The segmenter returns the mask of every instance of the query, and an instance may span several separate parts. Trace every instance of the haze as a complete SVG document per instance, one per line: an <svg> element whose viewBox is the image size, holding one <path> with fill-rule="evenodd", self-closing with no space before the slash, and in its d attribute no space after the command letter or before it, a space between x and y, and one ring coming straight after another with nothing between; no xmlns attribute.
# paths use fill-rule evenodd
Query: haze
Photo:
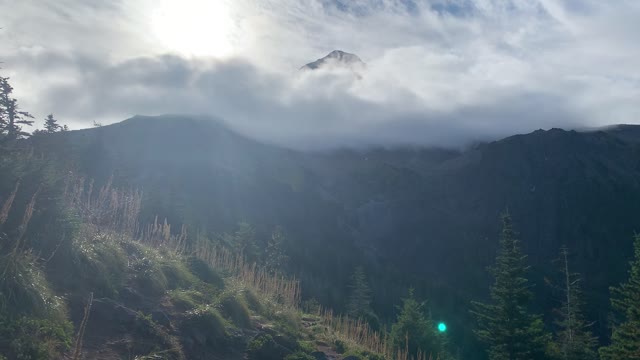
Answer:
<svg viewBox="0 0 640 360"><path fill-rule="evenodd" d="M39 118L51 112L73 128L88 127L94 120L106 124L138 114L201 114L222 120L235 129L258 139L299 148L324 148L338 146L415 144L434 146L457 146L550 127L577 128L639 122L640 74L637 63L640 53L636 35L640 32L640 3L636 1L545 0L529 1L459 0L444 1L376 0L342 1L319 0L155 1L144 0L107 2L62 0L54 2L0 0L5 12L0 13L0 46L4 74L10 76L23 106ZM358 54L368 66L360 78L341 68L301 73L298 68L336 49Z"/></svg>

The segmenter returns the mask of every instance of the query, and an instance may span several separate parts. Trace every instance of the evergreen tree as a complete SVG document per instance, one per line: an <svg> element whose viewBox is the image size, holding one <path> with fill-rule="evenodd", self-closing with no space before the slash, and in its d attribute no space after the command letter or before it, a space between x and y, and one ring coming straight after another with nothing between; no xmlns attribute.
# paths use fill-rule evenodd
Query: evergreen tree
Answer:
<svg viewBox="0 0 640 360"><path fill-rule="evenodd" d="M409 297L402 299L403 303L396 321L392 326L390 337L392 344L395 348L403 351L408 349L408 356L416 358L418 353L425 354L428 359L430 354L435 359L437 358L444 359L449 357L445 350L445 342L443 336L437 334L432 319L424 314L424 304L417 301L415 297L412 288L409 292Z"/></svg>
<svg viewBox="0 0 640 360"><path fill-rule="evenodd" d="M562 302L561 307L555 310L558 315L556 323L559 329L557 334L556 349L559 358L565 360L592 360L597 359L597 354L596 350L598 342L589 329L590 325L586 321L582 311L583 303L579 274L573 273L569 269L568 248L562 247L560 253L562 281Z"/></svg>
<svg viewBox="0 0 640 360"><path fill-rule="evenodd" d="M489 269L495 280L490 289L491 303L484 303L474 302L474 314L477 318L479 327L476 331L477 336L488 346L488 355L491 360L534 360L547 358L545 352L550 337L543 330L544 325L540 316L530 314L529 310L532 294L526 275L529 269L526 263L526 256L522 252L515 231L514 233L511 217L505 213L502 217L503 227L495 265Z"/></svg>
<svg viewBox="0 0 640 360"><path fill-rule="evenodd" d="M354 318L359 318L371 311L370 304L371 306L371 298L370 291L363 268L359 266L355 268L355 270L351 277L351 281L349 285L350 293L347 305L347 314Z"/></svg>
<svg viewBox="0 0 640 360"><path fill-rule="evenodd" d="M349 316L356 319L361 319L368 322L375 331L379 328L379 319L375 314L371 307L371 293L364 270L361 266L355 268L350 280L349 289L350 291L346 308L348 317Z"/></svg>
<svg viewBox="0 0 640 360"><path fill-rule="evenodd" d="M267 243L267 246L265 252L265 265L268 270L273 273L281 271L287 265L288 261L288 257L286 254L284 247L285 236L282 227L276 227Z"/></svg>
<svg viewBox="0 0 640 360"><path fill-rule="evenodd" d="M0 132L3 136L11 140L24 136L28 136L29 134L23 131L21 125L31 126L33 124L32 115L27 112L21 111L20 110L16 99L12 97L13 89L9 82L9 78L5 77L0 77Z"/></svg>
<svg viewBox="0 0 640 360"><path fill-rule="evenodd" d="M244 255L249 262L258 262L258 247L256 243L256 233L254 227L248 223L243 221L238 223L236 231L232 234L224 234L222 240L225 245L235 251L236 253Z"/></svg>
<svg viewBox="0 0 640 360"><path fill-rule="evenodd" d="M53 116L53 114L49 114L45 119L44 128L45 132L48 133L54 133L58 131L62 131L63 127L59 125L57 121Z"/></svg>
<svg viewBox="0 0 640 360"><path fill-rule="evenodd" d="M599 349L602 360L632 359L640 359L640 235L636 235L634 241L634 260L630 263L629 280L625 283L618 287L611 288L612 296L611 302L612 306L615 310L623 315L623 322L614 327L610 345Z"/></svg>

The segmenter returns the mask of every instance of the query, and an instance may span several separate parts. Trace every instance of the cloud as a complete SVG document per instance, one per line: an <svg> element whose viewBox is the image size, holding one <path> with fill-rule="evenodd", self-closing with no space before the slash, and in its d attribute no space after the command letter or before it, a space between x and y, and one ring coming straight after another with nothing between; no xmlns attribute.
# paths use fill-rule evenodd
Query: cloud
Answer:
<svg viewBox="0 0 640 360"><path fill-rule="evenodd" d="M233 17L235 57L220 59L162 54L169 50L149 43L149 39L128 38L120 48L116 42L125 34L141 34L145 22L132 14L143 13L144 1L121 3L108 8L64 2L66 17L89 13L96 23L95 29L72 37L73 29L85 29L86 21L62 26L59 14L45 15L25 0L22 11L44 21L42 27L35 26L3 49L7 72L12 75L25 108L39 114L53 112L78 124L94 121L111 122L136 114L189 113L217 116L236 130L261 140L301 148L323 148L342 146L417 144L439 146L456 146L549 127L576 127L638 122L640 111L640 70L636 64L640 51L635 38L640 31L640 3L633 1L604 2L568 0L509 1L487 0L414 1L370 0L239 0L228 3ZM299 73L297 68L336 48L356 53L368 64L361 79L342 69ZM64 28L67 40L49 34L51 45L28 34L43 34L44 25L55 23ZM125 14L118 21L122 26L112 32L101 14ZM83 46L93 39L100 39L119 51L114 55L100 46L95 48Z"/></svg>

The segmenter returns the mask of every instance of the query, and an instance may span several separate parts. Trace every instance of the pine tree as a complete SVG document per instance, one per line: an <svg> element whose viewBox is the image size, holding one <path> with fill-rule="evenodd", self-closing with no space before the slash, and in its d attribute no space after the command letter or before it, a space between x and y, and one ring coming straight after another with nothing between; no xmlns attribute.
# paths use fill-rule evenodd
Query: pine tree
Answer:
<svg viewBox="0 0 640 360"><path fill-rule="evenodd" d="M436 332L432 319L424 315L424 308L425 304L417 301L412 288L409 292L409 297L402 299L403 305L395 323L392 326L390 337L393 346L397 349L404 350L408 350L408 355L416 358L418 353L426 354L428 359L430 354L435 359L439 358L444 359L449 357L445 350L445 343L443 337Z"/></svg>
<svg viewBox="0 0 640 360"><path fill-rule="evenodd" d="M44 128L45 132L48 133L54 133L58 131L62 131L63 127L59 125L57 121L53 116L53 114L49 114L45 119Z"/></svg>
<svg viewBox="0 0 640 360"><path fill-rule="evenodd" d="M12 97L13 89L9 82L9 78L5 77L0 77L0 114L0 133L11 140L24 136L28 136L29 134L23 131L21 125L32 126L34 120L28 120L33 118L33 116L27 112L19 110L19 107L16 99Z"/></svg>
<svg viewBox="0 0 640 360"><path fill-rule="evenodd" d="M379 326L380 326L378 317L371 308L371 293L367 279L364 270L361 266L355 267L355 270L351 277L349 287L349 295L346 308L347 312L347 315L355 319L360 319L366 321L374 330L378 330Z"/></svg>
<svg viewBox="0 0 640 360"><path fill-rule="evenodd" d="M369 286L367 282L364 270L361 266L355 268L353 275L352 273L350 284L349 283L350 294L348 298L347 309L347 314L354 318L361 318L371 312L371 298Z"/></svg>
<svg viewBox="0 0 640 360"><path fill-rule="evenodd" d="M544 325L540 316L530 314L529 310L532 294L529 283L526 277L528 270L526 263L527 256L522 253L515 231L514 233L511 217L505 213L502 217L503 227L495 265L489 269L495 280L490 289L491 302L487 304L478 302L473 302L474 308L473 313L477 318L479 327L476 331L477 336L488 346L488 355L491 360L534 360L546 358L545 351L549 341L549 337L544 331Z"/></svg>
<svg viewBox="0 0 640 360"><path fill-rule="evenodd" d="M597 359L597 354L596 350L598 343L597 338L593 335L589 329L590 325L586 321L582 311L584 304L580 284L581 280L579 274L570 272L569 263L568 249L564 246L560 252L562 283L562 302L561 307L555 310L558 315L556 323L559 329L557 334L556 349L559 358L565 360L592 360Z"/></svg>
<svg viewBox="0 0 640 360"><path fill-rule="evenodd" d="M611 288L612 296L611 302L612 306L615 310L623 315L623 322L614 327L610 345L600 349L600 355L602 360L627 359L640 359L640 235L636 235L634 241L634 260L630 263L629 280L625 283L618 287Z"/></svg>
<svg viewBox="0 0 640 360"><path fill-rule="evenodd" d="M243 221L238 223L236 231L231 235L227 234L224 236L224 240L237 254L242 254L251 262L257 262L258 258L258 247L256 243L256 233L254 227L248 223Z"/></svg>
<svg viewBox="0 0 640 360"><path fill-rule="evenodd" d="M275 273L281 271L287 264L289 259L285 252L284 245L285 238L284 233L282 228L278 226L272 233L270 238L267 243L267 246L265 252L265 266L271 273Z"/></svg>

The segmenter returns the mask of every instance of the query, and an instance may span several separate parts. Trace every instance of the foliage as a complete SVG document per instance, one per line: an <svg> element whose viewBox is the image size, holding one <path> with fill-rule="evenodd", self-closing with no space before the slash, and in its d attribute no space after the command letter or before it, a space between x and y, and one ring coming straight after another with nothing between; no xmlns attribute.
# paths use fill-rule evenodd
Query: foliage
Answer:
<svg viewBox="0 0 640 360"><path fill-rule="evenodd" d="M61 319L49 318L43 318L27 316L22 316L12 319L4 315L0 315L0 358L3 355L10 359L47 359L56 360L62 358L62 354L70 348L73 334L73 328L70 322Z"/></svg>
<svg viewBox="0 0 640 360"><path fill-rule="evenodd" d="M268 271L272 273L277 273L282 271L287 265L289 260L284 247L285 238L283 229L279 226L275 228L268 240L265 252L265 266Z"/></svg>
<svg viewBox="0 0 640 360"><path fill-rule="evenodd" d="M334 342L334 347L336 351L337 352L341 354L346 352L347 351L347 347L346 343L342 340L340 339L336 339Z"/></svg>
<svg viewBox="0 0 640 360"><path fill-rule="evenodd" d="M231 234L224 234L222 240L224 244L225 244L239 254L243 254L249 262L256 262L259 258L259 248L256 241L256 232L254 227L245 221L237 223L237 228L235 232Z"/></svg>
<svg viewBox="0 0 640 360"><path fill-rule="evenodd" d="M199 300L202 298L202 294L195 290L190 290L176 289L176 290L167 291L167 295L173 305L179 310L184 311L191 310L197 307L200 302Z"/></svg>
<svg viewBox="0 0 640 360"><path fill-rule="evenodd" d="M297 352L288 355L283 359L286 360L316 360L316 358L306 353L301 351L297 351Z"/></svg>
<svg viewBox="0 0 640 360"><path fill-rule="evenodd" d="M251 328L252 326L251 318L249 309L241 293L232 290L228 290L223 292L218 300L222 313L228 317L234 324L242 328Z"/></svg>
<svg viewBox="0 0 640 360"><path fill-rule="evenodd" d="M630 263L629 278L627 282L617 287L611 289L612 295L611 301L613 308L623 316L623 322L614 327L610 345L600 349L600 355L602 360L629 359L640 359L640 235L636 235L634 241L634 258Z"/></svg>
<svg viewBox="0 0 640 360"><path fill-rule="evenodd" d="M61 315L63 312L63 305L60 297L56 296L50 288L42 270L37 262L37 258L29 251L18 251L0 255L0 311L9 312L13 314L33 314L42 316L49 315Z"/></svg>
<svg viewBox="0 0 640 360"><path fill-rule="evenodd" d="M583 313L584 302L580 284L581 279L579 274L573 273L569 269L568 249L563 247L560 253L562 281L561 291L562 295L562 302L560 307L555 311L557 315L556 325L558 326L557 337L555 344L555 350L558 358L565 360L592 360L597 359L597 354L596 349L598 345L598 339L592 335L590 330L591 324L588 324Z"/></svg>
<svg viewBox="0 0 640 360"><path fill-rule="evenodd" d="M227 325L226 321L215 308L209 306L206 306L187 312L181 326L183 333L192 334L203 333L207 335L205 341L214 345L219 344L225 341L228 334L226 329Z"/></svg>
<svg viewBox="0 0 640 360"><path fill-rule="evenodd" d="M280 360L287 356L290 351L275 342L271 335L267 334L260 334L248 344L247 351L248 360Z"/></svg>
<svg viewBox="0 0 640 360"><path fill-rule="evenodd" d="M390 337L393 345L396 349L408 351L408 355L417 357L419 353L430 354L434 357L444 357L446 352L444 348L444 340L441 335L437 334L433 323L430 317L425 316L424 311L425 304L418 302L413 293L413 289L410 289L408 297L404 299L395 323L392 326Z"/></svg>
<svg viewBox="0 0 640 360"><path fill-rule="evenodd" d="M549 337L544 331L544 325L540 316L529 314L529 308L532 295L526 275L528 268L526 264L526 256L522 252L509 214L503 214L502 219L503 226L498 253L495 264L490 270L495 280L490 289L491 303L474 302L474 313L477 318L479 327L476 332L479 338L487 345L489 358L493 360L534 359L544 359Z"/></svg>
<svg viewBox="0 0 640 360"><path fill-rule="evenodd" d="M23 131L21 125L31 126L33 124L32 115L27 112L19 110L17 99L12 97L13 87L10 85L8 77L0 77L0 136L5 137L9 140L14 140L21 137L30 135Z"/></svg>
<svg viewBox="0 0 640 360"><path fill-rule="evenodd" d="M358 265L352 275L350 284L349 285L350 293L347 302L347 315L356 319L362 319L368 322L375 331L379 328L379 322L377 317L371 307L371 292L363 268Z"/></svg>
<svg viewBox="0 0 640 360"><path fill-rule="evenodd" d="M44 126L44 131L47 133L54 133L58 131L62 131L64 128L60 125L59 125L57 120L54 118L53 114L49 114L45 119Z"/></svg>
<svg viewBox="0 0 640 360"><path fill-rule="evenodd" d="M68 258L71 260L65 270L67 276L63 278L58 285L70 290L77 291L81 289L91 289L99 297L116 295L118 291L122 286L125 280L125 272L127 268L128 260L126 254L118 242L106 235L95 235L84 233L84 236L80 236L75 239Z"/></svg>
<svg viewBox="0 0 640 360"><path fill-rule="evenodd" d="M255 291L247 288L242 290L243 297L246 303L251 310L258 314L265 314L266 310L265 306Z"/></svg>
<svg viewBox="0 0 640 360"><path fill-rule="evenodd" d="M186 262L189 270L193 274L199 279L204 282L214 286L220 289L224 289L224 281L222 276L212 267L202 260L194 256L192 256L187 258Z"/></svg>

